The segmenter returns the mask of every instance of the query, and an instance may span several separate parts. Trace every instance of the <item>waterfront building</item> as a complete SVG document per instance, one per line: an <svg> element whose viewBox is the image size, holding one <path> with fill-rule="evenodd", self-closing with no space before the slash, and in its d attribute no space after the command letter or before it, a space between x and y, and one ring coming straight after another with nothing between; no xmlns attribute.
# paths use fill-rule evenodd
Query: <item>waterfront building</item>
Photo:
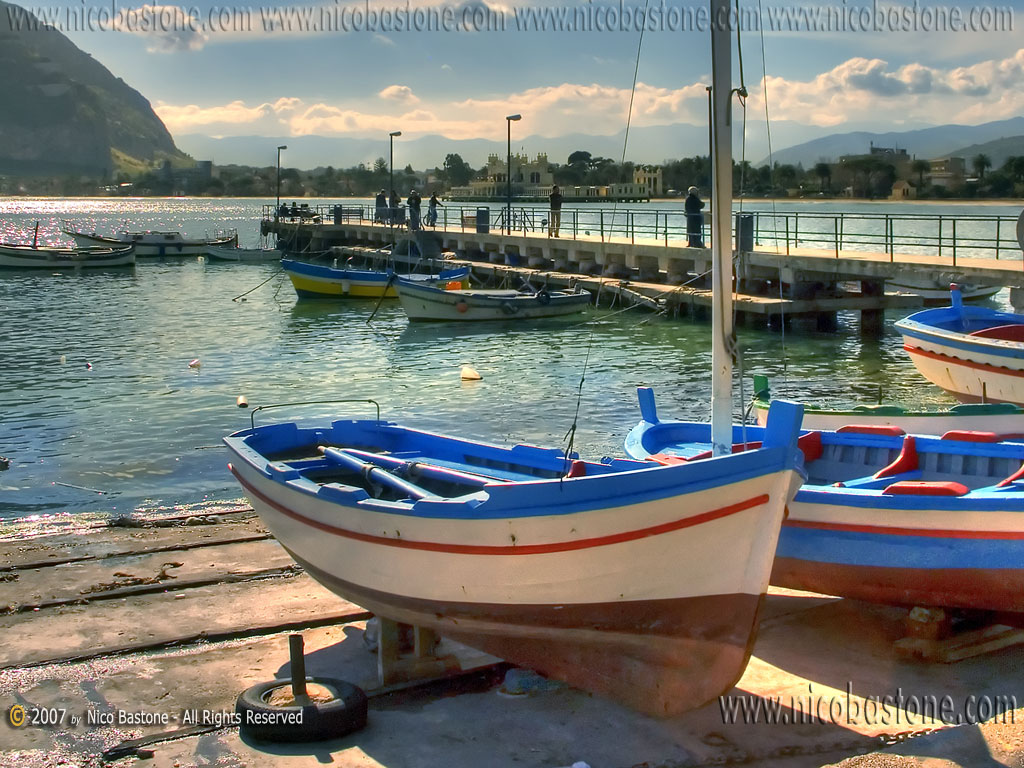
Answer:
<svg viewBox="0 0 1024 768"><path fill-rule="evenodd" d="M936 187L941 187L949 189L959 187L964 183L966 167L965 159L961 157L944 157L930 160L931 168L929 176L930 183Z"/></svg>

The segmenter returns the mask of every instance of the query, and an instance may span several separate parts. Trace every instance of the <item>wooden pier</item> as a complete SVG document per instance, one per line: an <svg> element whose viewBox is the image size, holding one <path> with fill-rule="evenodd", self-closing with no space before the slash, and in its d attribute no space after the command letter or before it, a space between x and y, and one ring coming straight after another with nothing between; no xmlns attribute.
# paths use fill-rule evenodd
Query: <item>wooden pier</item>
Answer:
<svg viewBox="0 0 1024 768"><path fill-rule="evenodd" d="M352 248L380 249L395 244L395 251L428 258L453 253L455 260L471 264L475 275L514 275L536 283L559 286L580 282L588 290L675 314L710 307L711 249L691 247L653 238L599 236L586 232L565 238L549 237L546 232L482 232L463 222L463 226L412 231L352 215L331 221L263 219L263 233L275 233L293 252L322 253L339 248L348 256L356 253ZM815 316L822 331L836 326L836 312L851 311L861 313L861 331L871 336L880 333L885 309L921 307L923 300L916 295L886 291L886 281L895 277L924 279L941 284L956 282L1009 286L1014 299L1024 284L1024 261L932 255L880 253L787 247L783 250L754 249L737 253L735 306L740 321L761 319L773 324L797 316Z"/></svg>

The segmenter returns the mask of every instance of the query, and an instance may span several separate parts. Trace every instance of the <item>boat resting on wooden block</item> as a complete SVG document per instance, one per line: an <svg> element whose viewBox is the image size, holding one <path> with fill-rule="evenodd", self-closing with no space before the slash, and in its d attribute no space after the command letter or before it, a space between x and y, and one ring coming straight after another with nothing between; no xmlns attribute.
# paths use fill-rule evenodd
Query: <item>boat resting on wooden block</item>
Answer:
<svg viewBox="0 0 1024 768"><path fill-rule="evenodd" d="M92 247L77 248L55 247L35 247L27 245L0 244L0 268L23 269L85 268L98 268L130 266L135 264L136 258L134 246L124 246L116 248Z"/></svg>
<svg viewBox="0 0 1024 768"><path fill-rule="evenodd" d="M401 279L397 282L396 288L400 302L410 320L462 321L515 320L551 317L581 312L590 303L591 293L584 290L547 290L529 291L474 289L446 290Z"/></svg>
<svg viewBox="0 0 1024 768"><path fill-rule="evenodd" d="M785 504L798 484L796 439L801 407L780 402L774 406L761 449L669 468L630 460L581 461L576 454L524 445L503 447L415 430L378 420L337 421L317 427L283 423L244 430L225 439L230 453L230 469L274 536L310 575L339 595L384 617L436 630L440 634L652 714L669 715L698 707L728 690L741 676L751 651Z"/></svg>
<svg viewBox="0 0 1024 768"><path fill-rule="evenodd" d="M336 267L299 261L292 259L281 259L282 270L287 274L300 298L336 298L341 297L364 298L397 298L396 283L400 279L431 284L449 285L454 288L461 287L468 278L469 267L461 267L442 270L437 274L409 275L398 276L391 270L358 269L349 267Z"/></svg>
<svg viewBox="0 0 1024 768"><path fill-rule="evenodd" d="M808 430L836 430L848 424L895 426L907 433L933 435L941 435L954 430L969 430L995 433L1006 439L1024 439L1024 408L1008 403L973 403L956 405L945 409L912 410L889 404L860 405L845 409L826 409L804 404L803 429ZM772 399L767 376L755 375L753 409L758 424L764 425Z"/></svg>
<svg viewBox="0 0 1024 768"><path fill-rule="evenodd" d="M1024 620L1024 442L1002 442L992 433L957 431L938 437L908 435L894 426L850 425L835 431L810 431L799 437L808 479L795 496L783 525L771 579L777 586L894 605L919 605L1013 614L1014 624ZM710 436L707 424L658 420L652 390L639 389L642 419L625 440L629 456L670 464L699 458L709 447ZM733 427L734 452L763 439L763 427Z"/></svg>

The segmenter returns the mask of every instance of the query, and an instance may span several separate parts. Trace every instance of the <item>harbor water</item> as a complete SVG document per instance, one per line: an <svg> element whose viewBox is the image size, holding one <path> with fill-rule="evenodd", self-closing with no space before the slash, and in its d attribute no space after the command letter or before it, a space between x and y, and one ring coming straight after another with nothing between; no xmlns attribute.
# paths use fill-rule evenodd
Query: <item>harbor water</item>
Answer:
<svg viewBox="0 0 1024 768"><path fill-rule="evenodd" d="M563 446L575 423L574 448L587 456L622 455L622 439L638 417L635 387L654 386L663 417L708 418L710 390L710 327L705 323L654 316L645 310L589 309L584 315L530 324L409 324L396 301L385 301L375 313L376 301L299 301L277 264L209 263L193 258L139 263L134 269L0 272L0 455L11 458L10 470L0 472L0 521L31 518L45 525L81 515L128 514L139 508L158 510L239 498L220 438L251 423L249 413L235 405L241 395L253 406L304 401L375 399L385 419L487 441ZM889 314L882 339L860 338L856 314L841 314L837 333L821 333L798 321L785 333L750 327L738 329L746 398L753 373L769 374L775 395L837 405L885 400L915 406L953 402L917 375L891 325L906 312ZM0 241L30 241L39 220L39 243L67 242L60 232L62 219L85 230L111 233L124 228L175 230L195 237L234 226L242 245L255 246L262 200L186 199L120 199L68 200L0 199ZM373 417L372 404L339 403L296 406L256 413L257 423L290 418ZM466 364L482 373L482 381L462 382L458 372Z"/></svg>

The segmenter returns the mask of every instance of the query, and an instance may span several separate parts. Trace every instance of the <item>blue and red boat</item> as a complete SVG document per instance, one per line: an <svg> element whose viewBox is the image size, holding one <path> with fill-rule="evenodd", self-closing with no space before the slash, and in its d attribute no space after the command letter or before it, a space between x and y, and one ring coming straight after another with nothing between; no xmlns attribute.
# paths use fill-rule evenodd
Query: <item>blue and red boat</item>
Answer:
<svg viewBox="0 0 1024 768"><path fill-rule="evenodd" d="M908 435L896 426L852 425L833 431L806 431L800 438L808 480L798 491L782 528L770 583L778 586L895 605L918 605L1024 614L1024 443L1004 441L991 432L955 431L939 436ZM642 420L627 437L626 450L630 456L669 464L688 462L707 454L711 442L708 424L658 420L652 390L639 389ZM750 448L762 440L762 428L735 426L733 432L734 452Z"/></svg>
<svg viewBox="0 0 1024 768"><path fill-rule="evenodd" d="M1024 405L1024 315L965 305L958 287L951 286L952 306L925 310L915 313L895 324L903 337L904 348L919 371L925 378L947 391L963 402L1004 402Z"/></svg>

